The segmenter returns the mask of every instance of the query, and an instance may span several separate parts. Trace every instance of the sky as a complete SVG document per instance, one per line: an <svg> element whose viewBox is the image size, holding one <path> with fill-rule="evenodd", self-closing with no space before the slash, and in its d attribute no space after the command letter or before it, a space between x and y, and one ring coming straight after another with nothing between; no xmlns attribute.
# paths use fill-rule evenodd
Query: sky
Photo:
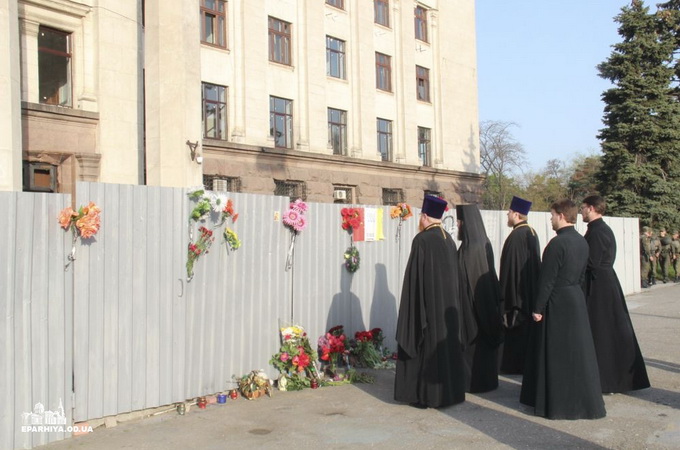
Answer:
<svg viewBox="0 0 680 450"><path fill-rule="evenodd" d="M491 120L517 123L511 133L524 147L529 164L527 169L537 171L543 168L548 160L557 158L568 163L578 154L587 155L599 153L600 147L597 135L602 126L603 107L600 94L611 86L610 82L599 77L596 66L607 59L612 50L611 46L620 40L614 18L629 1L623 0L575 0L569 1L547 0L476 0L476 11L479 105L479 121ZM646 5L655 5L647 0Z"/></svg>

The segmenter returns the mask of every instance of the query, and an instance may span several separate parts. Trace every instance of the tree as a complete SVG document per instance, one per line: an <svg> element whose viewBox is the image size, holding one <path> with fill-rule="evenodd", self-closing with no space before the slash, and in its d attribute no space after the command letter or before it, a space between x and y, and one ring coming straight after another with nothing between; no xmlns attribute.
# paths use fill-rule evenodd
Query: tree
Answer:
<svg viewBox="0 0 680 450"><path fill-rule="evenodd" d="M638 216L644 224L676 225L679 221L677 210L680 200L680 106L673 88L674 72L673 66L676 43L661 15L649 13L642 0L633 0L630 6L623 7L615 19L620 25L618 31L623 41L614 45L614 50L607 60L598 66L600 76L612 82L615 86L601 94L605 104L603 121L605 125L598 136L602 142L602 165L597 175L600 193L607 199L611 213L620 216Z"/></svg>
<svg viewBox="0 0 680 450"><path fill-rule="evenodd" d="M590 195L599 193L596 176L601 166L601 157L598 155L585 156L579 155L573 159L569 171L569 178L567 186L569 198L577 202Z"/></svg>
<svg viewBox="0 0 680 450"><path fill-rule="evenodd" d="M517 125L513 122L491 121L483 121L480 125L480 150L482 172L486 175L485 186L485 194L483 198L483 206L487 209L505 210L509 205L510 199L513 194L510 190L518 191L517 182L511 182L516 170L521 170L522 166L526 161L524 148L513 136L510 129Z"/></svg>

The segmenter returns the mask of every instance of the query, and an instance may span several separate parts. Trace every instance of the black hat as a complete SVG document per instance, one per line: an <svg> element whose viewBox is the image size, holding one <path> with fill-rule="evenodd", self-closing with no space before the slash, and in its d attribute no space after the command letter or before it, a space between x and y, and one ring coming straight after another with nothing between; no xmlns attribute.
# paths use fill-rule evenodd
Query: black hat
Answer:
<svg viewBox="0 0 680 450"><path fill-rule="evenodd" d="M447 205L446 201L438 197L429 195L425 195L423 202L422 208L422 212L428 216L435 219L441 219L445 210Z"/></svg>

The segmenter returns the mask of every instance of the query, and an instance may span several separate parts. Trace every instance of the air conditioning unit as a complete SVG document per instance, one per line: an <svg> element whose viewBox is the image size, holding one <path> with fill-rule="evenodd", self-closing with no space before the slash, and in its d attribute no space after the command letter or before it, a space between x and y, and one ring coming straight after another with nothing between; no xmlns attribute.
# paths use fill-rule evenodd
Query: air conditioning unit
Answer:
<svg viewBox="0 0 680 450"><path fill-rule="evenodd" d="M228 189L228 180L224 179L214 179L213 182L213 191L227 191Z"/></svg>
<svg viewBox="0 0 680 450"><path fill-rule="evenodd" d="M334 200L346 200L347 198L347 192L344 190L334 190L333 197Z"/></svg>

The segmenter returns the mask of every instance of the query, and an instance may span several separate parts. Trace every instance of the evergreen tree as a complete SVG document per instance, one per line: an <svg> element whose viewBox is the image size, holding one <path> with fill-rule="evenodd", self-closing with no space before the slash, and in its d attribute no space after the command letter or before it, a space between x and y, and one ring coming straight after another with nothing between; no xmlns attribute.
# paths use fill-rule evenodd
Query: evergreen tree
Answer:
<svg viewBox="0 0 680 450"><path fill-rule="evenodd" d="M680 199L680 105L674 91L674 55L677 45L660 14L651 14L641 0L633 0L615 19L620 25L618 31L623 40L613 46L613 51L609 58L598 66L601 77L610 80L615 86L603 93L605 126L598 136L602 143L602 165L598 173L599 189L607 200L612 214L620 216L637 216L643 224L677 226L680 222L678 211Z"/></svg>

